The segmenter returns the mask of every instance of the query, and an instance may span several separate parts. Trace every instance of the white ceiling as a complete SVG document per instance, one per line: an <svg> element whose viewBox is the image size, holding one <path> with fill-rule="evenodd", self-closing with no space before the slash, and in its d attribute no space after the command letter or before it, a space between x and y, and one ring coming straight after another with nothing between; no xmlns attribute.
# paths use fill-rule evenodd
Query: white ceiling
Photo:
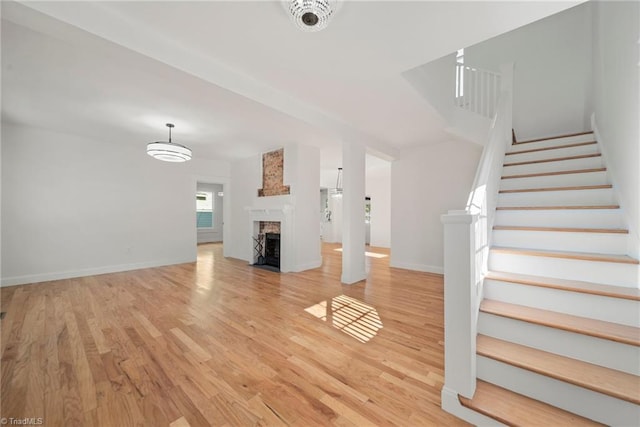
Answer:
<svg viewBox="0 0 640 427"><path fill-rule="evenodd" d="M402 72L462 48L573 6L580 2L518 2L346 1L327 29L317 33L301 33L289 20L280 2L201 2L172 1L144 2L29 2L24 4L2 1L2 116L5 120L116 141L142 145L151 140L166 139L165 122L175 122L175 141L187 144L203 157L233 159L249 156L293 141L321 147L323 168L340 167L340 141L351 140L364 142L371 152L392 159L402 147L438 142L446 137L443 121L401 76Z"/></svg>

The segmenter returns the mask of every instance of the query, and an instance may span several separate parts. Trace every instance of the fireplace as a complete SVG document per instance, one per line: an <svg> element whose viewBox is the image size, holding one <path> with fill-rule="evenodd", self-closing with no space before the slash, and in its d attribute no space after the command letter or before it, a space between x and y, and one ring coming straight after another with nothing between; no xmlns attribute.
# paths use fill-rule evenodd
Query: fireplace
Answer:
<svg viewBox="0 0 640 427"><path fill-rule="evenodd" d="M254 222L253 249L253 266L259 267L267 270L281 272L281 221L260 221Z"/></svg>
<svg viewBox="0 0 640 427"><path fill-rule="evenodd" d="M280 233L265 233L264 254L264 263L269 266L276 267L279 271L280 267Z"/></svg>
<svg viewBox="0 0 640 427"><path fill-rule="evenodd" d="M250 213L249 232L252 254L249 259L250 264L266 270L285 273L293 270L294 254L295 250L292 245L294 234L292 227L293 206L286 204L278 206L255 206L244 208ZM269 264L267 263L266 254L271 250ZM272 202L270 197L262 198L261 203L265 200ZM269 235L269 248L267 251L267 235ZM288 196L274 196L278 197L290 197Z"/></svg>

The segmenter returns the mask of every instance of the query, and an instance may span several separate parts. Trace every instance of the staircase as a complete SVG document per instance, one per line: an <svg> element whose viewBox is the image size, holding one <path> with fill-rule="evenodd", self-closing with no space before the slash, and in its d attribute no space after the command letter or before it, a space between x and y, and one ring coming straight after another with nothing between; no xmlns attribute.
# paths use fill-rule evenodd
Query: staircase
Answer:
<svg viewBox="0 0 640 427"><path fill-rule="evenodd" d="M593 133L590 132L514 143L505 157L489 254L489 272L484 281L484 298L480 305L476 346L478 383L473 399L460 398L461 405L508 425L590 425L639 426L640 422L640 293L638 287L638 261L626 255L628 234Z"/></svg>

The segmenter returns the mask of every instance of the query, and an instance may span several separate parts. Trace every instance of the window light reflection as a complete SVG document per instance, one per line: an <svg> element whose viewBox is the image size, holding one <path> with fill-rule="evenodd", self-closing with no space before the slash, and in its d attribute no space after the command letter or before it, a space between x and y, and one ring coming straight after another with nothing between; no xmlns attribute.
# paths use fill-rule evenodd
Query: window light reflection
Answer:
<svg viewBox="0 0 640 427"><path fill-rule="evenodd" d="M306 312L323 321L328 322L335 328L363 343L367 342L377 335L378 331L383 328L383 324L375 308L357 299L344 295L340 295L329 300L320 302L305 309Z"/></svg>
<svg viewBox="0 0 640 427"><path fill-rule="evenodd" d="M371 252L366 251L365 254L366 256L374 258L384 258L388 257L388 255L379 253ZM342 248L337 248L333 250L335 251L342 252Z"/></svg>

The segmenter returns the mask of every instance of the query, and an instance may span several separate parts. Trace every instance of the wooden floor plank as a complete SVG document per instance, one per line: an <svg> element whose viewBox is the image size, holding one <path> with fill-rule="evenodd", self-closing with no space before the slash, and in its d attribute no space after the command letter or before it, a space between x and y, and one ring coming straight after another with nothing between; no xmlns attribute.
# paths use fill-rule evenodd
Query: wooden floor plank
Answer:
<svg viewBox="0 0 640 427"><path fill-rule="evenodd" d="M640 328L576 316L530 307L493 300L484 298L480 306L480 311L491 314L563 330L618 342L635 346L640 346Z"/></svg>
<svg viewBox="0 0 640 427"><path fill-rule="evenodd" d="M564 232L587 233L616 234L629 234L628 229L596 228L583 228L561 227L541 227L521 226L517 226L495 225L492 230L517 231L529 231Z"/></svg>
<svg viewBox="0 0 640 427"><path fill-rule="evenodd" d="M577 186L555 187L533 188L519 189L499 190L500 194L514 193L533 192L540 192L563 191L576 191L585 190L604 189L608 189L612 188L612 184L604 184L600 185L589 185Z"/></svg>
<svg viewBox="0 0 640 427"><path fill-rule="evenodd" d="M487 279L533 286L543 287L573 292L577 292L631 300L636 301L640 301L640 290L636 288L632 288L578 281L536 276L497 271L489 271L485 277Z"/></svg>
<svg viewBox="0 0 640 427"><path fill-rule="evenodd" d="M576 160L580 159L600 157L601 155L599 152L594 154L588 154L562 157L545 159L525 161L506 163L505 162L503 166L507 167L512 166L526 165L543 163L556 162L571 160Z"/></svg>
<svg viewBox="0 0 640 427"><path fill-rule="evenodd" d="M585 173L604 172L607 170L604 166L599 168L580 169L574 170L556 171L532 173L512 175L506 175L501 177L501 179L515 179L535 177L550 176L562 175L579 174Z"/></svg>
<svg viewBox="0 0 640 427"><path fill-rule="evenodd" d="M638 386L640 382L640 377L630 374L532 348L483 335L477 335L477 354L543 375L582 387L636 404L640 406L640 396L638 392Z"/></svg>
<svg viewBox="0 0 640 427"><path fill-rule="evenodd" d="M589 134L593 134L593 131L585 131L583 132L573 133L563 134L555 136L551 136L547 137L532 139L521 141L517 141L514 145L529 143L534 142L550 140L570 137L577 136L585 135Z"/></svg>
<svg viewBox="0 0 640 427"><path fill-rule="evenodd" d="M621 207L618 205L574 205L576 206L568 205L563 205L559 206L500 206L495 209L498 210L598 210L602 209L607 210L614 209L618 209Z"/></svg>
<svg viewBox="0 0 640 427"><path fill-rule="evenodd" d="M532 427L565 426L602 426L602 424L593 421L544 403L513 392L489 383L478 380L476 390L473 399L459 398L462 405L495 419L507 425L517 427L523 426Z"/></svg>
<svg viewBox="0 0 640 427"><path fill-rule="evenodd" d="M624 255L607 254L559 251L535 249L530 249L503 247L494 247L490 248L492 252L518 255L557 258L603 262L630 264L636 265L640 263L637 259Z"/></svg>
<svg viewBox="0 0 640 427"><path fill-rule="evenodd" d="M1 320L2 348L1 375L2 417L43 417L45 425L133 426L288 425L439 425L462 426L467 424L440 409L440 392L443 380L443 276L389 268L389 249L367 248L384 258L367 258L371 275L363 282L346 287L340 283L341 255L337 245L323 244L323 266L303 273L280 274L252 268L244 262L222 257L222 244L198 245L198 262L186 264L4 288L0 289L5 317ZM316 316L311 308L324 302L325 316Z"/></svg>
<svg viewBox="0 0 640 427"><path fill-rule="evenodd" d="M504 154L508 155L513 155L529 153L536 152L552 150L557 149L570 148L598 144L594 141L589 141L591 142L586 142L566 144L556 146L531 149L516 151L511 151Z"/></svg>

